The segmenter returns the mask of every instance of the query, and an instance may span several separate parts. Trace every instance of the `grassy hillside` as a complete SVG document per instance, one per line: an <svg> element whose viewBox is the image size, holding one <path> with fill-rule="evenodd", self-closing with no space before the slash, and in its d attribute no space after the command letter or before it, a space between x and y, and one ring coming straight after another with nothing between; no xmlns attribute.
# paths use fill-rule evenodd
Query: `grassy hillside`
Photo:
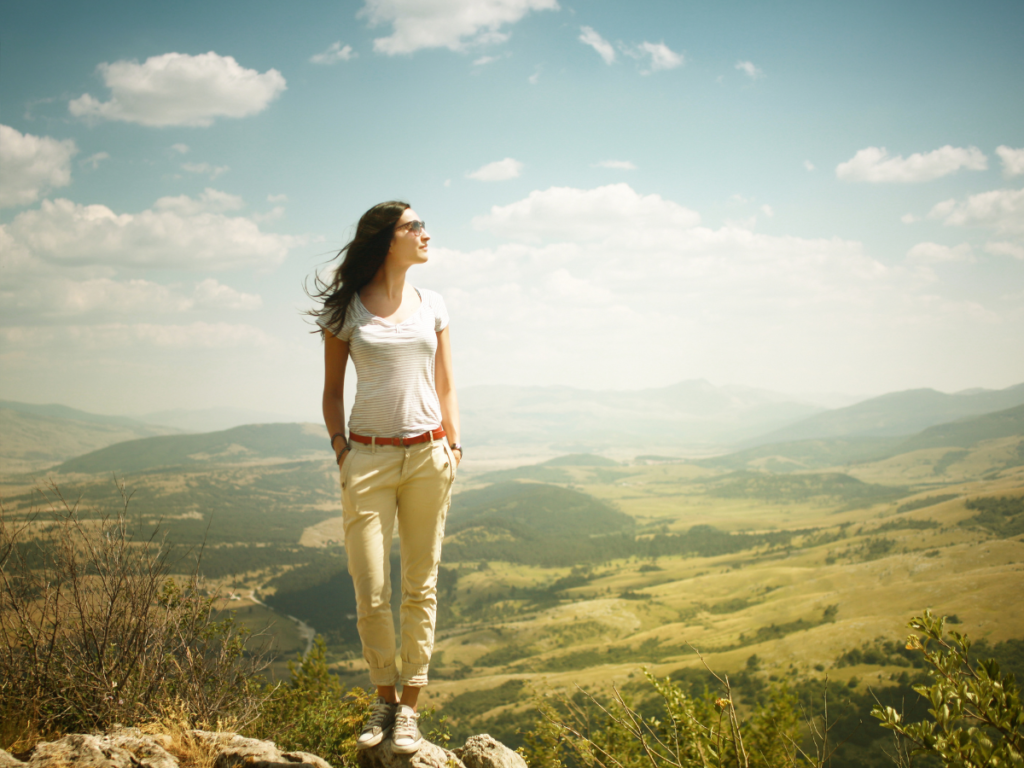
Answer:
<svg viewBox="0 0 1024 768"><path fill-rule="evenodd" d="M914 436L903 441L891 451L895 454L930 448L947 447L970 448L983 441L1016 436L1024 436L1024 404L1009 409L931 427Z"/></svg>
<svg viewBox="0 0 1024 768"><path fill-rule="evenodd" d="M61 406L39 406L3 401L0 405L0 471L5 474L36 471L47 468L78 455L118 443L141 438L174 433L174 429L147 425L127 419L94 415Z"/></svg>
<svg viewBox="0 0 1024 768"><path fill-rule="evenodd" d="M63 473L96 473L101 472L132 473L173 466L197 466L208 463L227 463L271 459L286 459L330 456L329 441L325 438L322 427L311 424L268 424L243 426L223 431L192 435L178 435L140 439L117 444L75 458L61 464L56 470Z"/></svg>
<svg viewBox="0 0 1024 768"><path fill-rule="evenodd" d="M762 435L750 442L759 444L828 438L851 437L887 437L911 435L932 426L957 419L1003 410L1024 404L1024 383L998 391L986 391L961 394L945 394L929 389L922 389L891 393L843 408L817 414L791 425Z"/></svg>
<svg viewBox="0 0 1024 768"><path fill-rule="evenodd" d="M939 457L932 462L939 472L967 454L944 450L972 448L987 441L1009 440L1008 446L1016 439L1024 438L1024 406L966 418L930 427L910 437L856 437L773 443L717 457L693 462L702 467L740 470L746 469L776 473L791 473L841 466L864 465L918 452L931 451ZM1017 459L1012 454L1007 460L1012 464Z"/></svg>
<svg viewBox="0 0 1024 768"><path fill-rule="evenodd" d="M695 646L715 670L728 672L745 696L755 697L770 683L788 683L808 708L820 701L826 673L842 730L857 734L872 696L906 698L916 673L900 652L907 618L926 607L957 618L958 628L995 648L1024 636L1024 617L1017 606L1024 583L1024 445L1017 409L926 430L899 449L882 440L883 458L827 465L827 457L843 454L838 441L799 447L816 470L767 471L766 458L797 454L792 444L724 458L732 461L619 464L571 455L533 468L553 474L461 474L449 516L440 571L436 654L423 703L449 707L457 729L486 730L514 742L516 729L530 717L532 691L548 689L606 691L612 683L642 700L639 667L703 685ZM368 685L364 663L359 660L351 585L342 548L337 473L330 460L236 462L237 457L270 456L270 448L254 439L242 453L222 432L208 453L159 452L128 478L137 531L147 536L159 522L169 541L194 550L206 540L203 569L225 587L254 590L276 617L296 616L327 636L334 670L349 684ZM68 476L65 494L80 499L87 525L120 501L105 469ZM25 521L40 495L8 479L1 487L6 515ZM833 768L872 764L867 752L852 751ZM875 741L850 738L858 750L875 750ZM154 465L176 455L174 467Z"/></svg>

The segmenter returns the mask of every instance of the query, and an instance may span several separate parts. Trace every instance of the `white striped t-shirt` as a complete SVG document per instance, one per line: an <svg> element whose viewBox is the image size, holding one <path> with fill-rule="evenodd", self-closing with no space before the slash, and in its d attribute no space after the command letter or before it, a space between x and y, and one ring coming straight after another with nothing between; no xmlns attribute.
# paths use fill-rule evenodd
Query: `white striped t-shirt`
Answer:
<svg viewBox="0 0 1024 768"><path fill-rule="evenodd" d="M359 435L382 437L412 437L437 428L441 423L441 411L435 388L434 367L438 333L447 326L449 319L443 299L438 293L425 289L416 289L421 301L420 307L402 323L392 324L369 312L356 293L349 304L341 329L330 328L326 317L320 316L318 323L346 343L357 372L357 389L348 429Z"/></svg>

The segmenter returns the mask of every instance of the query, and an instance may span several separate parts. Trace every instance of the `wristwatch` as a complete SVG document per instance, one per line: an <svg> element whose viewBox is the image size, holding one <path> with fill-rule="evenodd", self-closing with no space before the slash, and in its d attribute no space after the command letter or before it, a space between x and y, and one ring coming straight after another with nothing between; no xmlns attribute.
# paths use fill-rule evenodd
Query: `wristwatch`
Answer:
<svg viewBox="0 0 1024 768"><path fill-rule="evenodd" d="M461 443L457 442L453 444L450 444L450 449L453 451L458 449L464 457L464 451Z"/></svg>

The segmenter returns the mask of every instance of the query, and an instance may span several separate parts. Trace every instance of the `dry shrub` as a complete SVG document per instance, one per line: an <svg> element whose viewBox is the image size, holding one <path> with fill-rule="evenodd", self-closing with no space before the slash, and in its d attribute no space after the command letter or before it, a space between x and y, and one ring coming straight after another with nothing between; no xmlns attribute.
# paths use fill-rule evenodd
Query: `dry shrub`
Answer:
<svg viewBox="0 0 1024 768"><path fill-rule="evenodd" d="M231 715L239 725L252 720L268 693L255 677L266 667L265 645L251 652L251 639L230 620L214 621L214 596L208 594L196 569L188 578L169 577L170 551L161 537L136 540L128 518L129 494L118 484L122 503L117 512L96 520L81 520L77 503L68 503L54 484L48 487L49 508L17 520L0 506L0 721L3 746L62 731L103 729L114 723L132 724L159 717L169 702L177 702L192 722L212 722Z"/></svg>

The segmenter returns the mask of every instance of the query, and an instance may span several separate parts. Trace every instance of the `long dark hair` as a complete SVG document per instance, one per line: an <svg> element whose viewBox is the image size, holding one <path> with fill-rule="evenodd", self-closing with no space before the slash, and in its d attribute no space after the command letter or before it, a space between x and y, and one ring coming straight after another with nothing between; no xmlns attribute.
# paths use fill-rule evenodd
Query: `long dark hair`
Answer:
<svg viewBox="0 0 1024 768"><path fill-rule="evenodd" d="M314 277L314 289L307 292L311 298L322 303L322 307L309 311L310 315L322 319L328 328L341 331L351 299L371 281L384 263L392 241L397 223L410 204L400 201L387 201L374 206L360 217L354 238L340 250L337 257L343 260L328 279L323 279L318 272Z"/></svg>

